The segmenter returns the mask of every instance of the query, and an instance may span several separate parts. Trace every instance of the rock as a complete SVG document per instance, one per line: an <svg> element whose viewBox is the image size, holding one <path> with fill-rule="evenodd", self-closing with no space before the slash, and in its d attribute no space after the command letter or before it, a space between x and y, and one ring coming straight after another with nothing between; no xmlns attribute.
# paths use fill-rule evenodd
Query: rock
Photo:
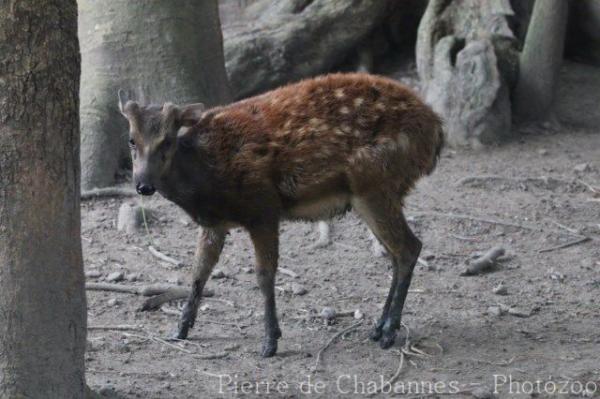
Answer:
<svg viewBox="0 0 600 399"><path fill-rule="evenodd" d="M220 279L227 278L227 276L223 270L219 269L215 270L214 270L211 276L211 278L216 279Z"/></svg>
<svg viewBox="0 0 600 399"><path fill-rule="evenodd" d="M508 309L508 314L518 317L527 318L531 316L531 311L526 310L518 307L512 307Z"/></svg>
<svg viewBox="0 0 600 399"><path fill-rule="evenodd" d="M291 287L291 292L295 295L301 296L306 294L308 292L306 288L302 285L297 283L291 283L290 289Z"/></svg>
<svg viewBox="0 0 600 399"><path fill-rule="evenodd" d="M539 149L538 152L539 155L544 156L548 155L548 150L544 149Z"/></svg>
<svg viewBox="0 0 600 399"><path fill-rule="evenodd" d="M487 308L487 314L498 317L505 313L500 306L491 306Z"/></svg>
<svg viewBox="0 0 600 399"><path fill-rule="evenodd" d="M115 395L116 394L115 389L112 385L104 385L100 387L97 392L102 396L108 398L113 398Z"/></svg>
<svg viewBox="0 0 600 399"><path fill-rule="evenodd" d="M254 268L252 267L243 267L242 270L244 273L250 274L254 273Z"/></svg>
<svg viewBox="0 0 600 399"><path fill-rule="evenodd" d="M359 320L364 318L364 314L360 309L356 309L353 316L355 320L356 319Z"/></svg>
<svg viewBox="0 0 600 399"><path fill-rule="evenodd" d="M234 25L223 29L226 68L234 94L238 99L279 86L285 83L328 71L342 61L382 20L388 1L354 0L316 0L310 1L288 0L259 0L247 10L246 15L256 17L252 23Z"/></svg>
<svg viewBox="0 0 600 399"><path fill-rule="evenodd" d="M203 312L208 310L210 309L210 305L206 304L204 304L199 307L199 310Z"/></svg>
<svg viewBox="0 0 600 399"><path fill-rule="evenodd" d="M139 273L129 273L124 276L125 280L132 282L134 282L140 280L141 276Z"/></svg>
<svg viewBox="0 0 600 399"><path fill-rule="evenodd" d="M119 282L123 280L124 280L124 273L122 272L112 272L106 277L106 281L111 282Z"/></svg>
<svg viewBox="0 0 600 399"><path fill-rule="evenodd" d="M573 169L576 172L581 173L586 172L590 170L590 165L587 163L581 163L576 165L575 165Z"/></svg>
<svg viewBox="0 0 600 399"><path fill-rule="evenodd" d="M329 322L334 320L336 316L336 310L330 307L324 307L320 313L320 315L325 321Z"/></svg>
<svg viewBox="0 0 600 399"><path fill-rule="evenodd" d="M477 399L492 399L494 396L492 389L489 387L482 386L474 388L471 392L472 396Z"/></svg>
<svg viewBox="0 0 600 399"><path fill-rule="evenodd" d="M117 224L117 229L120 231L124 231L127 233L134 233L142 227L144 222L144 212L146 217L147 222L153 212L146 208L142 212L142 207L138 205L132 205L125 203L120 206L118 215Z"/></svg>
<svg viewBox="0 0 600 399"><path fill-rule="evenodd" d="M116 298L112 298L107 301L107 305L111 307L117 306L117 305L121 303Z"/></svg>
<svg viewBox="0 0 600 399"><path fill-rule="evenodd" d="M508 290L506 286L502 283L499 284L493 288L493 293L497 295L508 295Z"/></svg>
<svg viewBox="0 0 600 399"><path fill-rule="evenodd" d="M95 270L91 270L86 272L85 273L85 277L88 278L100 278L102 275L103 274L99 271Z"/></svg>

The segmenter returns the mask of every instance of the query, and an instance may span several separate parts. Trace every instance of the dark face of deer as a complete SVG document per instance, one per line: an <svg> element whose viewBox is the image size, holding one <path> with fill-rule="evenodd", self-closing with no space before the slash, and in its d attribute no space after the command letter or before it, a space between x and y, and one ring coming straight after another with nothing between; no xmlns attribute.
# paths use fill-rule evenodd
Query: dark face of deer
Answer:
<svg viewBox="0 0 600 399"><path fill-rule="evenodd" d="M142 195L152 195L156 190L160 190L164 183L168 179L172 164L177 148L177 136L180 129L185 126L191 126L198 121L204 108L203 104L195 104L179 107L170 103L165 103L162 107L154 105L142 106L133 101L124 102L120 94L119 107L122 113L129 121L129 143L133 164L133 179L137 192Z"/></svg>

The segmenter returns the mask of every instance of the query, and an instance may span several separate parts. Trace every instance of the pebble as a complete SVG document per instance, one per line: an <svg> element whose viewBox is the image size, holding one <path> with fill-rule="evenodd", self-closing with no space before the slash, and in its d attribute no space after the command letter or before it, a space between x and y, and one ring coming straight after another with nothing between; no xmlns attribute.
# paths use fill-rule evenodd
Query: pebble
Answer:
<svg viewBox="0 0 600 399"><path fill-rule="evenodd" d="M85 272L85 277L88 278L98 278L102 276L102 274L100 271L94 270L89 271Z"/></svg>
<svg viewBox="0 0 600 399"><path fill-rule="evenodd" d="M321 312L320 315L324 320L329 321L333 320L336 316L336 310L330 307L324 307Z"/></svg>
<svg viewBox="0 0 600 399"><path fill-rule="evenodd" d="M548 150L546 149L539 149L538 152L539 155L544 156L548 154Z"/></svg>
<svg viewBox="0 0 600 399"><path fill-rule="evenodd" d="M227 276L223 270L219 269L216 269L212 274L211 278L214 279L222 279L227 277Z"/></svg>
<svg viewBox="0 0 600 399"><path fill-rule="evenodd" d="M488 387L476 387L478 388L474 388L471 392L472 396L477 399L490 399L494 397L492 390Z"/></svg>
<svg viewBox="0 0 600 399"><path fill-rule="evenodd" d="M119 304L120 303L116 298L112 298L107 301L107 305L113 307Z"/></svg>
<svg viewBox="0 0 600 399"><path fill-rule="evenodd" d="M506 286L502 283L499 284L493 288L493 293L497 295L508 295L508 290Z"/></svg>
<svg viewBox="0 0 600 399"><path fill-rule="evenodd" d="M141 275L138 273L129 273L124 276L125 280L133 282L140 280Z"/></svg>
<svg viewBox="0 0 600 399"><path fill-rule="evenodd" d="M491 306L487 308L487 314L498 317L502 315L505 312L498 306Z"/></svg>
<svg viewBox="0 0 600 399"><path fill-rule="evenodd" d="M587 163L582 163L574 166L573 170L580 173L589 171L590 169L590 165Z"/></svg>
<svg viewBox="0 0 600 399"><path fill-rule="evenodd" d="M111 282L119 282L123 280L124 280L125 277L123 272L112 272L107 276L106 281Z"/></svg>
<svg viewBox="0 0 600 399"><path fill-rule="evenodd" d="M291 290L294 295L296 295L300 296L305 295L308 291L303 285L296 283L292 283L291 286Z"/></svg>
<svg viewBox="0 0 600 399"><path fill-rule="evenodd" d="M242 270L244 273L250 274L254 273L254 268L250 267L243 267Z"/></svg>
<svg viewBox="0 0 600 399"><path fill-rule="evenodd" d="M355 320L356 319L359 320L364 318L364 314L360 309L356 309L353 316Z"/></svg>

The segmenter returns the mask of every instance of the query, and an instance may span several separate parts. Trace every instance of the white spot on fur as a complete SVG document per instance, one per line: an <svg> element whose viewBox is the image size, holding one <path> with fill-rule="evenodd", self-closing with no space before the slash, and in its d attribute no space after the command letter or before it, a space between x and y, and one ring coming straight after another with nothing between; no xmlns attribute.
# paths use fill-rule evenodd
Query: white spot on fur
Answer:
<svg viewBox="0 0 600 399"><path fill-rule="evenodd" d="M339 110L340 113L343 114L348 114L350 113L350 109L348 107L344 106L342 106Z"/></svg>
<svg viewBox="0 0 600 399"><path fill-rule="evenodd" d="M383 111L386 109L386 108L385 104L384 104L380 102L376 102L374 105L376 109Z"/></svg>
<svg viewBox="0 0 600 399"><path fill-rule="evenodd" d="M398 147L401 148L404 152L408 152L410 146L410 142L409 138L406 134L402 133L401 133L397 135L396 139Z"/></svg>
<svg viewBox="0 0 600 399"><path fill-rule="evenodd" d="M345 97L345 93L343 89L336 89L334 92L335 97L340 99Z"/></svg>
<svg viewBox="0 0 600 399"><path fill-rule="evenodd" d="M359 107L364 103L364 99L360 97L356 98L355 98L353 102L355 107Z"/></svg>
<svg viewBox="0 0 600 399"><path fill-rule="evenodd" d="M317 126L321 124L324 121L318 118L312 118L309 120L309 124L313 126Z"/></svg>

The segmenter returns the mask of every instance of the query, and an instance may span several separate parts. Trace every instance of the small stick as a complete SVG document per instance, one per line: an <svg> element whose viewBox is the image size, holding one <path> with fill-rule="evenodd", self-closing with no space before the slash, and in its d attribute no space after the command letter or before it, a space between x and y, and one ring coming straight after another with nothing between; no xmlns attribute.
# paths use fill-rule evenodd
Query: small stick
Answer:
<svg viewBox="0 0 600 399"><path fill-rule="evenodd" d="M576 181L581 184L585 186L587 188L593 193L595 194L599 194L600 192L600 188L597 188L580 179L577 179Z"/></svg>
<svg viewBox="0 0 600 399"><path fill-rule="evenodd" d="M320 360L323 352L338 338L346 333L351 331L355 329L362 324L362 320L358 322L341 331L337 333L329 339L327 343L318 351L314 367L313 366L313 371L316 371L319 365Z"/></svg>
<svg viewBox="0 0 600 399"><path fill-rule="evenodd" d="M119 187L106 187L104 188L96 188L84 191L81 192L81 200L95 199L98 198L121 197L129 197L138 195L136 192L130 189L123 188Z"/></svg>
<svg viewBox="0 0 600 399"><path fill-rule="evenodd" d="M590 236L589 238L584 236L576 240L560 245L552 247L542 249L538 250L538 253L542 253L549 252L574 246L591 240Z"/></svg>
<svg viewBox="0 0 600 399"><path fill-rule="evenodd" d="M140 295L140 287L128 285L108 283L91 282L87 282L85 285L86 290L95 291L107 291L133 294Z"/></svg>
<svg viewBox="0 0 600 399"><path fill-rule="evenodd" d="M582 236L581 235L580 231L566 226L556 221L552 220L550 220L550 222L559 227L575 235L580 236Z"/></svg>
<svg viewBox="0 0 600 399"><path fill-rule="evenodd" d="M136 325L96 325L94 326L88 326L87 329L91 331L97 330L104 331L110 330L119 331L141 331L143 327Z"/></svg>
<svg viewBox="0 0 600 399"><path fill-rule="evenodd" d="M229 354L230 353L224 351L218 353L212 354L198 355L194 355L194 359L195 358L203 360L207 360L220 359L228 356Z"/></svg>
<svg viewBox="0 0 600 399"><path fill-rule="evenodd" d="M171 257L166 255L159 251L151 245L147 248L151 254L157 258L166 262L174 265L178 267L182 267L183 263Z"/></svg>
<svg viewBox="0 0 600 399"><path fill-rule="evenodd" d="M283 274L287 275L293 278L298 278L298 274L290 270L283 267L278 267L278 269L277 270Z"/></svg>
<svg viewBox="0 0 600 399"><path fill-rule="evenodd" d="M494 224L507 226L520 228L530 230L536 230L536 227L516 223L493 219L484 218L480 217L462 214L447 213L437 212L429 212L420 211L416 212L411 212L416 216L432 216L443 217L468 220L482 222L490 224Z"/></svg>
<svg viewBox="0 0 600 399"><path fill-rule="evenodd" d="M501 247L497 246L489 250L487 253L471 262L463 273L461 273L461 276L466 276L475 275L487 270L495 264L497 259L505 254L505 249Z"/></svg>

